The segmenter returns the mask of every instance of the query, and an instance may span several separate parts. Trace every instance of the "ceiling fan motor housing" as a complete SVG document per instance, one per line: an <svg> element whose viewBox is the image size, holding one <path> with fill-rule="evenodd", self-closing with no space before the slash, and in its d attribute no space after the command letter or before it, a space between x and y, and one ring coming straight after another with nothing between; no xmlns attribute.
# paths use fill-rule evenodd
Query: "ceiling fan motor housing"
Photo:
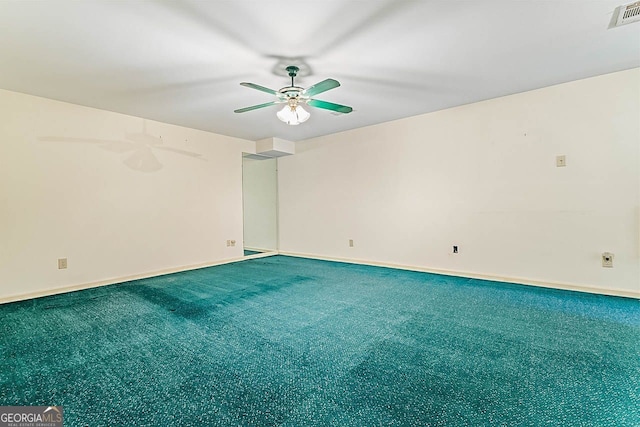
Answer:
<svg viewBox="0 0 640 427"><path fill-rule="evenodd" d="M288 86L283 88L282 88L277 92L279 93L286 96L288 98L294 97L298 97L300 93L305 89L300 87L294 86Z"/></svg>

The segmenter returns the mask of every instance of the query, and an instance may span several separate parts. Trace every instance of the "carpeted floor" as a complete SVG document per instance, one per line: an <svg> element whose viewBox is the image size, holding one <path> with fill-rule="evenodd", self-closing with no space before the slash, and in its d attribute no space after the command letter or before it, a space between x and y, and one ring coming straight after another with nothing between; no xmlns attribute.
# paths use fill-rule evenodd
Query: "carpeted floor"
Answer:
<svg viewBox="0 0 640 427"><path fill-rule="evenodd" d="M0 306L0 405L63 405L67 426L520 426L640 426L640 301L372 267L275 256Z"/></svg>
<svg viewBox="0 0 640 427"><path fill-rule="evenodd" d="M258 254L263 252L257 251L252 250L244 249L244 256L245 256L253 255Z"/></svg>

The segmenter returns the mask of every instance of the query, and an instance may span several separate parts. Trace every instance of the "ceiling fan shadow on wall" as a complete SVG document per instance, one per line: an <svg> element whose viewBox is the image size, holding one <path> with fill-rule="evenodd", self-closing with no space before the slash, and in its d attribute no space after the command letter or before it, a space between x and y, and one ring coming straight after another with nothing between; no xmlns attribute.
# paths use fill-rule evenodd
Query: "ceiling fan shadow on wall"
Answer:
<svg viewBox="0 0 640 427"><path fill-rule="evenodd" d="M146 120L142 120L142 133L125 133L124 140L113 140L109 139L44 136L38 138L38 140L48 142L66 142L86 144L93 144L106 151L118 154L124 154L125 158L121 161L129 168L140 172L155 172L163 168L163 164L158 159L154 153L155 150L161 150L190 157L197 160L206 161L201 154L175 147L165 145L162 136L157 137L152 135L147 131L146 124Z"/></svg>
<svg viewBox="0 0 640 427"><path fill-rule="evenodd" d="M306 121L310 116L309 112L302 108L302 104L343 114L349 113L353 111L352 107L333 103L312 98L314 96L332 89L339 87L340 83L334 79L327 79L305 89L294 85L294 79L298 73L299 69L297 66L287 66L286 70L291 78L291 85L282 88L277 91L252 83L242 82L240 85L262 91L276 96L277 100L261 104L234 110L235 113L242 113L279 104L287 104L277 113L277 117L282 121L290 125L297 125Z"/></svg>

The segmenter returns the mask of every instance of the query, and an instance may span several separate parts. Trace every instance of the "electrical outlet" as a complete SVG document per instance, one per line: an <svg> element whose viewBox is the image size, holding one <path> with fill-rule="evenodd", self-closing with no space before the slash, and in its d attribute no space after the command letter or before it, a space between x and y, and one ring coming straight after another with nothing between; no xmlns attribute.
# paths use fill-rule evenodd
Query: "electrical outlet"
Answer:
<svg viewBox="0 0 640 427"><path fill-rule="evenodd" d="M67 258L61 258L59 259L58 260L58 269L67 269Z"/></svg>
<svg viewBox="0 0 640 427"><path fill-rule="evenodd" d="M231 246L231 240L226 240L226 246L229 247Z"/></svg>
<svg viewBox="0 0 640 427"><path fill-rule="evenodd" d="M608 252L604 252L603 254L602 252L602 267L609 268L613 268L613 262L614 254Z"/></svg>
<svg viewBox="0 0 640 427"><path fill-rule="evenodd" d="M353 239L349 239L349 247L354 247L354 243Z"/></svg>
<svg viewBox="0 0 640 427"><path fill-rule="evenodd" d="M453 253L456 254L458 253L458 247L459 246L455 245L453 247Z"/></svg>
<svg viewBox="0 0 640 427"><path fill-rule="evenodd" d="M556 156L556 166L559 167L565 167L566 165L566 156L564 155L558 155L560 156Z"/></svg>

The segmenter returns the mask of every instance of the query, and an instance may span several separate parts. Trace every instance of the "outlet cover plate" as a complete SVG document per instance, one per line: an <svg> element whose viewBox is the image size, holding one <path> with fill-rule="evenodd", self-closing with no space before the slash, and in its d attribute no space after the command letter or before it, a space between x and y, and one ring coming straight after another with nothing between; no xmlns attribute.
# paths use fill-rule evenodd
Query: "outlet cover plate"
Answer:
<svg viewBox="0 0 640 427"><path fill-rule="evenodd" d="M614 254L608 252L604 252L603 254L602 252L602 267L609 268L613 268L613 264Z"/></svg>

